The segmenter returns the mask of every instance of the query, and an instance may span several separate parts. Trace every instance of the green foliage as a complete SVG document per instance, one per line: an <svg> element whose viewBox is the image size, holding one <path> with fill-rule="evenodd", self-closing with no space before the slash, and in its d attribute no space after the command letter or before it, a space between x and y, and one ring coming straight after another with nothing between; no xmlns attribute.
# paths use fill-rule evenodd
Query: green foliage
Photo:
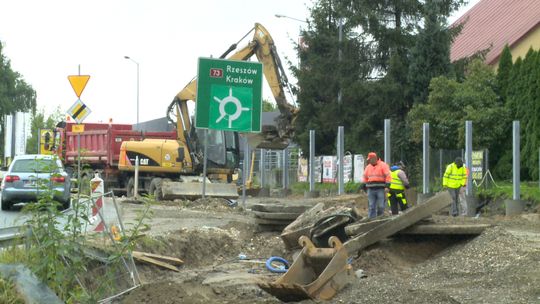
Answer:
<svg viewBox="0 0 540 304"><path fill-rule="evenodd" d="M397 139L394 151L403 159L417 148L409 139L410 130L405 123L406 114L412 106L411 85L409 74L410 58L415 57L420 74L430 76L422 81L427 83L432 75L439 75L448 71L448 52L451 33L444 28L446 17L464 1L448 0L436 2L404 1L364 0L360 1L340 0L320 0L310 9L311 17L307 28L301 33L305 44L297 47L301 66L292 69L298 81L298 99L301 109L296 122L296 141L304 151L308 151L309 130L316 130L316 154L333 154L335 150L335 139L338 126L344 126L346 132L345 149L357 153L365 153L383 146L383 131L384 119L392 119L392 137ZM427 16L433 16L437 26L425 29L426 35L416 49L413 57L409 51L420 38L417 32L422 22L426 25ZM419 63L427 61L426 57L437 58L437 65ZM435 37L439 38L435 47L427 41ZM342 103L338 103L338 96L341 91ZM339 41L340 24L343 39ZM426 14L430 5L432 9Z"/></svg>
<svg viewBox="0 0 540 304"><path fill-rule="evenodd" d="M277 108L275 104L265 99L263 99L262 104L262 112L271 112L276 111Z"/></svg>
<svg viewBox="0 0 540 304"><path fill-rule="evenodd" d="M512 57L510 49L506 44L500 56L499 64L496 78L498 90L499 94L503 100L506 100L507 94L507 89L509 85L510 81L510 74L512 70Z"/></svg>
<svg viewBox="0 0 540 304"><path fill-rule="evenodd" d="M513 183L506 181L496 181L498 187L494 187L487 189L478 188L477 194L480 199L511 199L513 196ZM529 202L535 205L540 204L540 189L538 183L528 182L530 183L521 183L520 190L520 194L521 199Z"/></svg>
<svg viewBox="0 0 540 304"><path fill-rule="evenodd" d="M427 2L425 6L424 27L420 28L416 39L416 43L411 52L411 62L408 76L411 87L412 87L411 94L414 103L424 103L427 101L429 84L432 78L435 77L449 74L451 69L450 58L450 46L453 33L447 26L445 17L440 15L439 10L439 6L437 2Z"/></svg>
<svg viewBox="0 0 540 304"><path fill-rule="evenodd" d="M334 194L338 192L338 187L337 183L315 183L315 190L322 192L320 193ZM299 195L303 195L305 191L309 191L309 182L295 182L290 185L290 188L293 194ZM345 193L357 193L359 189L360 185L359 183L347 182L344 186Z"/></svg>
<svg viewBox="0 0 540 304"><path fill-rule="evenodd" d="M0 303L7 304L24 304L25 302L18 294L14 284L12 281L1 278L0 279Z"/></svg>
<svg viewBox="0 0 540 304"><path fill-rule="evenodd" d="M508 109L513 115L514 119L520 121L521 137L521 157L522 161L521 168L521 175L525 180L538 179L538 157L540 142L540 53L531 48L526 55L524 59L518 58L512 67L509 76L508 86L506 89L506 104Z"/></svg>
<svg viewBox="0 0 540 304"><path fill-rule="evenodd" d="M420 143L422 139L422 122L430 122L430 140L433 148L452 149L457 149L464 146L464 124L466 120L472 120L474 127L473 147L489 147L496 153L495 145L507 136L505 133L508 122L509 113L500 100L495 92L495 76L489 67L477 60L468 65L468 74L463 84L443 76L434 78L430 84L430 94L427 104L416 104L409 113L408 119L412 129L412 141Z"/></svg>
<svg viewBox="0 0 540 304"><path fill-rule="evenodd" d="M3 45L0 41L0 132L0 154L3 155L4 141L4 132L3 128L5 115L9 115L19 111L22 112L35 111L36 105L36 93L30 85L25 82L21 75L17 72L12 70L10 61L2 52Z"/></svg>

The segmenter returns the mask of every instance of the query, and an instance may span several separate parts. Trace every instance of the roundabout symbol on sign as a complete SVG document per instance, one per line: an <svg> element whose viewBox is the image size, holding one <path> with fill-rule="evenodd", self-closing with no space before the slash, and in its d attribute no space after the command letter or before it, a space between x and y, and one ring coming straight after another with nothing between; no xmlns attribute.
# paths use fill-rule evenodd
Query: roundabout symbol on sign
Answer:
<svg viewBox="0 0 540 304"><path fill-rule="evenodd" d="M229 95L224 98L220 100L218 97L214 96L214 100L219 103L220 103L219 108L220 115L216 122L217 124L224 118L228 115L228 127L232 129L232 122L240 117L243 111L249 111L251 108L242 107L240 100L232 95L232 86L229 89ZM232 114L227 113L225 109L226 105L232 103L236 109L234 113Z"/></svg>

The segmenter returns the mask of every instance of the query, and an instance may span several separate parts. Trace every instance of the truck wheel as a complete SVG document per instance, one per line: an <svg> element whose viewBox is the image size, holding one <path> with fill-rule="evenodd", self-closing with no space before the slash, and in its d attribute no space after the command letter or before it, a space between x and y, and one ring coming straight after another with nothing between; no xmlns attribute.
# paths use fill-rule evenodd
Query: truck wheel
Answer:
<svg viewBox="0 0 540 304"><path fill-rule="evenodd" d="M161 178L154 178L153 180L152 178L149 188L149 194L153 194L156 201L160 201L163 200L162 190L161 183L162 185L162 181Z"/></svg>
<svg viewBox="0 0 540 304"><path fill-rule="evenodd" d="M128 180L126 187L126 197L134 197L134 178L132 177L131 176Z"/></svg>

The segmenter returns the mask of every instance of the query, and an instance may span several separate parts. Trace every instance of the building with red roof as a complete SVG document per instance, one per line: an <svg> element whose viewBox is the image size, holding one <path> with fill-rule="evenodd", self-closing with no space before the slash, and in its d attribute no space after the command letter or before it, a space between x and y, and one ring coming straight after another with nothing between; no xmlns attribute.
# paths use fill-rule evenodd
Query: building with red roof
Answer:
<svg viewBox="0 0 540 304"><path fill-rule="evenodd" d="M540 0L481 0L450 26L453 27L464 23L462 31L455 39L451 47L450 57L452 62L472 55L483 50L489 49L486 55L486 63L494 67L498 66L499 59L503 49L507 43L510 47L513 59L514 60L521 55L522 59L531 47L536 50L540 49Z"/></svg>

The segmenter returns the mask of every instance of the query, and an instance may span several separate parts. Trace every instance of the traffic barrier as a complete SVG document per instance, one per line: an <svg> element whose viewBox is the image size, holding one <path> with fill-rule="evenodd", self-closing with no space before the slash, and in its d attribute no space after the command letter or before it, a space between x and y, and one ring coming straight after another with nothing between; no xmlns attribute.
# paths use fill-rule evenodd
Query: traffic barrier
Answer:
<svg viewBox="0 0 540 304"><path fill-rule="evenodd" d="M92 208L92 218L91 222L93 223L97 220L98 222L93 231L100 232L104 232L104 224L103 219L98 213L102 210L103 206L104 183L103 180L99 177L99 173L96 172L94 178L90 180L92 192L92 197L97 197L94 205Z"/></svg>

